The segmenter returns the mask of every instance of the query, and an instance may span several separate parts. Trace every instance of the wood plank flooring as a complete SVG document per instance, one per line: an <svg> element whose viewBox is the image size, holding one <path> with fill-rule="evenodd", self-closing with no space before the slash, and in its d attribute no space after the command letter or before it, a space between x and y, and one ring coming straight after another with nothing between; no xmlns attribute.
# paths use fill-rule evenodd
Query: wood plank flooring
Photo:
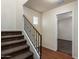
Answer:
<svg viewBox="0 0 79 59"><path fill-rule="evenodd" d="M58 52L56 52L43 47L42 50L42 59L73 59L71 56L61 52L56 51Z"/></svg>

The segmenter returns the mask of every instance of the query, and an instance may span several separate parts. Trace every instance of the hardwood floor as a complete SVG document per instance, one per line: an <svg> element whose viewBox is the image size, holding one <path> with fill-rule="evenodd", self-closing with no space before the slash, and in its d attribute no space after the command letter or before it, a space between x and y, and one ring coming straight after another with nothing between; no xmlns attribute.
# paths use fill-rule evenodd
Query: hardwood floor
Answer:
<svg viewBox="0 0 79 59"><path fill-rule="evenodd" d="M49 49L43 47L42 50L42 59L73 59L71 56L64 53L60 52L57 51L57 52L49 50Z"/></svg>

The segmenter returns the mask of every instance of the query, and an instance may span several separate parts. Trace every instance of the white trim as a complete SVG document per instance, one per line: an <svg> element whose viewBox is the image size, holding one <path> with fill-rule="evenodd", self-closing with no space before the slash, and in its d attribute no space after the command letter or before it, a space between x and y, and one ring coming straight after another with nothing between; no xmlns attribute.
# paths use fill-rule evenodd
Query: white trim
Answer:
<svg viewBox="0 0 79 59"><path fill-rule="evenodd" d="M78 59L78 57L73 58L76 59Z"/></svg>
<svg viewBox="0 0 79 59"><path fill-rule="evenodd" d="M24 29L23 32L24 36L27 41L27 43L30 47L30 49L34 54L34 59L40 59L40 57L35 48L30 40L30 39Z"/></svg>

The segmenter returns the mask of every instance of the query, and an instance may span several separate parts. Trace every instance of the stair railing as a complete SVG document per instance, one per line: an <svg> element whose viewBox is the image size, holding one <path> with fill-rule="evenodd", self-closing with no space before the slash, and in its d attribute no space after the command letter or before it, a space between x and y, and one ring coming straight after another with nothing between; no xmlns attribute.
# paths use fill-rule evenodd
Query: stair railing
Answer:
<svg viewBox="0 0 79 59"><path fill-rule="evenodd" d="M41 58L42 54L41 56L42 50L42 36L38 31L31 23L25 16L26 15L23 15L24 19L24 29L29 37L36 50L40 56L40 59L41 59Z"/></svg>

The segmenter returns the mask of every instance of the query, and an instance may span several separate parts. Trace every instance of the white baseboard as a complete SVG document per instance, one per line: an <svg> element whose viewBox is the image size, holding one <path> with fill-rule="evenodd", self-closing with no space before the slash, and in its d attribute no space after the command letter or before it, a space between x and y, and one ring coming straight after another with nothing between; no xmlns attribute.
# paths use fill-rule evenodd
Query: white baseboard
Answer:
<svg viewBox="0 0 79 59"><path fill-rule="evenodd" d="M73 58L76 59L78 59L78 57Z"/></svg>

